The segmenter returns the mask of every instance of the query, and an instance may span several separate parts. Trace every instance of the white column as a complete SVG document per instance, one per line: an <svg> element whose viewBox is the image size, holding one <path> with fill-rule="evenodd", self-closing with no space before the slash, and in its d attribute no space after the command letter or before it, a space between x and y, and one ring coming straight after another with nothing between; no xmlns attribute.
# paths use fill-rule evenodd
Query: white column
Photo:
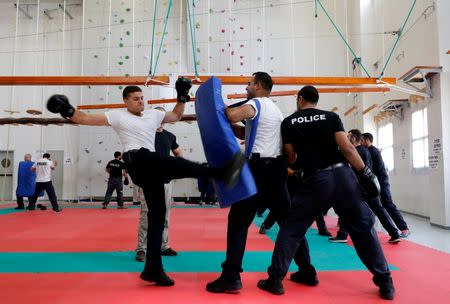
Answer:
<svg viewBox="0 0 450 304"><path fill-rule="evenodd" d="M441 178L442 191L441 200L432 200L430 207L430 222L436 225L450 228L450 120L447 118L450 117L450 54L446 54L450 47L450 18L448 18L448 12L450 12L450 1L446 0L436 0L437 10L437 19L438 41L439 60L440 64L443 68L442 72L435 82L438 82L433 90L437 91L436 98L440 95L440 118L442 122L442 135L441 139L442 151L439 156L439 165L442 169ZM432 139L430 137L430 156L433 148ZM431 116L428 121L432 120Z"/></svg>

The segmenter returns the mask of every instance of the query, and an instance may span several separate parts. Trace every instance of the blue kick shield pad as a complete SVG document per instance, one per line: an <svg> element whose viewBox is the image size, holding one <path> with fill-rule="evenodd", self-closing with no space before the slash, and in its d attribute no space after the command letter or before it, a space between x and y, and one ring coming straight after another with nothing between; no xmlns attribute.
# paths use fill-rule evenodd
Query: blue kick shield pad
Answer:
<svg viewBox="0 0 450 304"><path fill-rule="evenodd" d="M213 167L222 167L231 160L234 154L240 150L239 146L224 111L225 106L222 97L221 82L217 77L212 77L200 86L196 93L195 110L204 150L208 164ZM220 181L214 179L214 184L219 200L221 207L225 207L256 194L257 189L251 172L246 162L241 172L240 178L235 188L229 189Z"/></svg>
<svg viewBox="0 0 450 304"><path fill-rule="evenodd" d="M26 197L30 197L34 195L35 190L36 178L36 173L32 172L31 168L34 162L30 162L20 161L18 169L18 179L16 192L16 196Z"/></svg>

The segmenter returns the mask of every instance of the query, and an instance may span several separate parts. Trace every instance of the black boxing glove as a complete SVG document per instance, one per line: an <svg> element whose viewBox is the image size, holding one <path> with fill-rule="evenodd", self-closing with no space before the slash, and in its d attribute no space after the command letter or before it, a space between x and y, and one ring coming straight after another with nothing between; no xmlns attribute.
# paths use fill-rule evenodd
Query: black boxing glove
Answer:
<svg viewBox="0 0 450 304"><path fill-rule="evenodd" d="M177 101L180 102L185 103L189 101L190 100L189 91L192 86L192 82L190 79L182 77L178 78L175 84L175 88L177 92Z"/></svg>
<svg viewBox="0 0 450 304"><path fill-rule="evenodd" d="M56 94L57 95L53 95L48 99L47 104L47 108L50 112L60 114L62 117L67 119L73 116L76 110L75 109L69 102L68 98L64 95L60 95Z"/></svg>
<svg viewBox="0 0 450 304"><path fill-rule="evenodd" d="M357 172L356 173L358 180L363 192L364 197L368 200L372 200L377 198L380 194L380 185L378 179L368 166L365 166L363 169Z"/></svg>
<svg viewBox="0 0 450 304"><path fill-rule="evenodd" d="M125 177L124 180L124 182L123 182L125 186L129 185L129 181L128 177Z"/></svg>

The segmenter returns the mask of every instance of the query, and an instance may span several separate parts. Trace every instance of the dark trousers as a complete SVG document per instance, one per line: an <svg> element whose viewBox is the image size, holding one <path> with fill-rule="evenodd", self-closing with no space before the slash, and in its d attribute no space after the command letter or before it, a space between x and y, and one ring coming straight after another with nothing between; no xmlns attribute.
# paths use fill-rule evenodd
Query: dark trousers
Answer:
<svg viewBox="0 0 450 304"><path fill-rule="evenodd" d="M118 206L123 206L123 188L122 177L110 177L108 181L108 184L104 200L104 205L108 205L111 200L112 195L114 191L115 190L117 194L117 202Z"/></svg>
<svg viewBox="0 0 450 304"><path fill-rule="evenodd" d="M162 157L155 153L143 148L135 152L128 152L124 153L123 158L127 166L128 171L133 183L141 187L148 207L148 221L147 250L146 261L143 272L150 274L161 273L163 269L161 254L162 234L163 234L166 211L164 184L167 180L185 178L212 177L216 177L220 174L221 170L212 168L181 158L169 157Z"/></svg>
<svg viewBox="0 0 450 304"><path fill-rule="evenodd" d="M326 231L327 229L327 228L324 218L324 214L319 214L316 219L316 224L319 231L319 232L322 231Z"/></svg>
<svg viewBox="0 0 450 304"><path fill-rule="evenodd" d="M298 187L299 181L297 177L289 176L287 179L287 185L289 193L291 200L295 192L295 188ZM276 217L274 213L273 212L269 212L263 223L264 227L267 229L271 229L276 222ZM319 231L326 231L327 229L324 217L327 211L324 214L320 214L317 216L316 221L317 226ZM258 209L258 213L263 214L266 208L266 207Z"/></svg>
<svg viewBox="0 0 450 304"><path fill-rule="evenodd" d="M386 210L382 205L379 198L372 200L368 200L367 203L370 208L378 219L379 219L381 224L391 237L399 237L399 232L391 218ZM339 220L339 229L337 235L338 238L347 238L348 233L344 224Z"/></svg>
<svg viewBox="0 0 450 304"><path fill-rule="evenodd" d="M47 194L52 206L53 210L58 210L59 208L55 191L53 185L51 181L47 182L36 182L35 192L33 196L29 202L29 204L28 208L31 209L35 209L35 205L39 194L40 194L44 189Z"/></svg>
<svg viewBox="0 0 450 304"><path fill-rule="evenodd" d="M307 272L314 269L310 262L309 251L305 238L305 233L317 216L332 207L336 210L349 232L354 244L357 253L364 265L370 270L377 282L382 282L390 277L390 273L387 262L373 226L374 222L373 214L365 202L355 175L349 167L343 166L334 169L318 171L304 178L297 188L287 220L281 226L277 238L271 264L268 271L270 276L282 279L286 274L294 256L301 269Z"/></svg>
<svg viewBox="0 0 450 304"><path fill-rule="evenodd" d="M23 208L25 207L24 204L24 196L18 196L16 195L17 204L19 208ZM29 203L32 197L30 196L31 197L27 197L29 201Z"/></svg>
<svg viewBox="0 0 450 304"><path fill-rule="evenodd" d="M227 246L226 259L222 264L223 271L222 275L231 280L235 280L240 278L239 273L243 271L242 264L247 239L248 229L252 222L257 212L262 206L266 205L277 220L281 220L287 216L287 212L290 204L290 200L286 185L287 171L287 164L285 158L254 158L249 161L250 168L256 183L258 193L250 198L243 200L232 205L228 216L227 239Z"/></svg>
<svg viewBox="0 0 450 304"><path fill-rule="evenodd" d="M390 216L398 229L403 230L407 230L408 228L407 224L404 219L397 207L394 203L392 197L390 189L390 185L388 179L386 178L380 180L381 193L380 194L380 200L382 205Z"/></svg>

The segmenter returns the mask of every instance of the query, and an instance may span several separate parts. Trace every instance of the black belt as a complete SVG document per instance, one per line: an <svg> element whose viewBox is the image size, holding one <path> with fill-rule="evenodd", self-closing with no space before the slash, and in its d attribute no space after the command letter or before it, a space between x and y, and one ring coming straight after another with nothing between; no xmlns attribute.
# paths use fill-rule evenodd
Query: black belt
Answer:
<svg viewBox="0 0 450 304"><path fill-rule="evenodd" d="M347 166L347 165L341 162L340 162L322 169L317 170L320 171L327 171L335 169L341 167Z"/></svg>
<svg viewBox="0 0 450 304"><path fill-rule="evenodd" d="M309 176L315 173L317 173L325 171L329 171L342 167L349 166L342 162L340 162L321 169L311 169L299 170L302 171L299 176L304 177Z"/></svg>

